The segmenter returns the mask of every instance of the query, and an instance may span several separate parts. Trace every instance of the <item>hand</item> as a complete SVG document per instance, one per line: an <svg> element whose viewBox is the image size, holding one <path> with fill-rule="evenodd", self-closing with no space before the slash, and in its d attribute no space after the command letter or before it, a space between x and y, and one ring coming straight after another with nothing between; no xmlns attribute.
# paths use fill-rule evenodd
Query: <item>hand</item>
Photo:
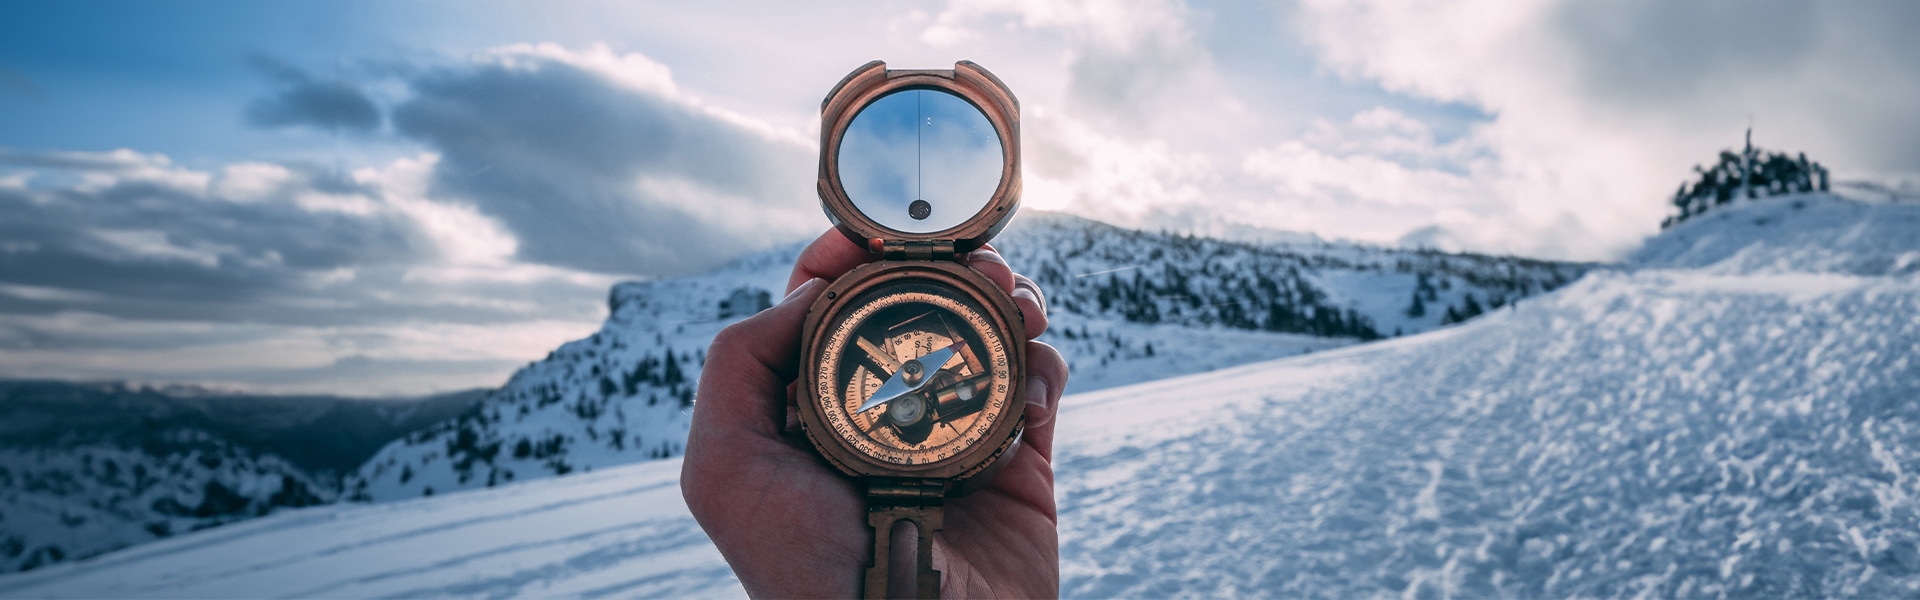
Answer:
<svg viewBox="0 0 1920 600"><path fill-rule="evenodd" d="M830 280L875 257L831 229L801 253L782 303L722 330L710 348L699 386L681 479L682 494L692 512L752 596L800 598L853 597L856 593L873 544L860 488L817 456L801 431L787 391L797 374L800 332L806 312ZM1066 363L1051 346L1028 341L1026 428L1003 470L983 490L945 502L943 530L934 536L934 568L942 572L942 597L1049 597L1058 595L1059 575L1057 525L1051 464L1052 417L1067 376ZM1011 294L1024 316L1029 340L1046 329L1045 306L1033 282L1016 274L990 246L962 259Z"/></svg>

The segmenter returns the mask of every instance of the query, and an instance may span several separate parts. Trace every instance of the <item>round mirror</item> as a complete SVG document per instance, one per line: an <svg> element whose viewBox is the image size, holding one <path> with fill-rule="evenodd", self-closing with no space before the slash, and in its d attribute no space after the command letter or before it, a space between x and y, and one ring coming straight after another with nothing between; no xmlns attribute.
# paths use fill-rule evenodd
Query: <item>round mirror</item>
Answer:
<svg viewBox="0 0 1920 600"><path fill-rule="evenodd" d="M862 108L847 127L838 150L838 174L844 191L857 210L880 225L904 233L932 233L959 226L983 210L992 199L1002 177L1004 159L999 137L989 120L978 108L958 96L940 90L912 89L883 96Z"/></svg>

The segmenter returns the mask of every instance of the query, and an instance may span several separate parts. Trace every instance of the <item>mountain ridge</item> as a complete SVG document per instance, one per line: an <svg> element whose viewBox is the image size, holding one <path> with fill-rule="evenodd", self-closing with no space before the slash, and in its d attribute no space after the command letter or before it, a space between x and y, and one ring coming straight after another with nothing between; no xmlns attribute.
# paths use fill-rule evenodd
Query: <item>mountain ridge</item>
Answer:
<svg viewBox="0 0 1920 600"><path fill-rule="evenodd" d="M993 243L1015 269L1031 276L1047 290L1051 330L1039 339L1059 347L1078 375L1068 384L1071 392L1310 352L1382 337L1437 328L1564 285L1595 265L1330 243L1266 245L1127 229L1060 213L1021 214ZM736 297L778 298L801 245L749 255L707 274L616 285L609 293L609 318L599 332L567 344L516 373L509 382L468 413L391 443L349 479L346 494L354 500L382 501L499 484L676 455L682 450L696 382L708 343L721 328L746 314L722 317L721 301Z"/></svg>

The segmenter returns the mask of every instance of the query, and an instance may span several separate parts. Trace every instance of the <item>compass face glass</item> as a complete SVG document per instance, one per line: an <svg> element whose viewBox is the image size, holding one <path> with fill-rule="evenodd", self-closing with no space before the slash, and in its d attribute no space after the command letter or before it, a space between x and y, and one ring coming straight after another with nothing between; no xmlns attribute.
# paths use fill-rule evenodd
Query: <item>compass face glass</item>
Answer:
<svg viewBox="0 0 1920 600"><path fill-rule="evenodd" d="M906 282L873 290L854 300L829 329L815 391L828 427L862 453L886 464L925 465L952 458L979 444L1007 414L1013 388L1008 362L1007 339L977 304L942 286Z"/></svg>
<svg viewBox="0 0 1920 600"><path fill-rule="evenodd" d="M911 89L883 96L859 110L842 137L837 159L840 182L855 208L880 225L903 233L933 233L959 226L982 211L991 200L1001 181L1004 164L1000 137L980 109L956 95L941 90Z"/></svg>

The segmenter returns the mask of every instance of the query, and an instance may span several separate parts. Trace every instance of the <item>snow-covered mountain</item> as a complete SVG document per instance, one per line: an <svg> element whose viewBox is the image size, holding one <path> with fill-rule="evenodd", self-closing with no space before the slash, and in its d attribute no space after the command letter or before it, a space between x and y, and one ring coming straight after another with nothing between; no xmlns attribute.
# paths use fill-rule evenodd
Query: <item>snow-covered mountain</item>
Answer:
<svg viewBox="0 0 1920 600"><path fill-rule="evenodd" d="M261 397L219 393L182 386L158 388L112 384L82 384L48 381L0 381L0 572L29 569L261 515L277 509L326 503L337 499L340 477L399 434L453 416L478 397L471 391L416 400L361 400L326 397Z"/></svg>
<svg viewBox="0 0 1920 600"><path fill-rule="evenodd" d="M1453 324L1572 282L1595 265L1323 242L1312 236L1264 236L1282 241L1262 244L1130 230L1056 213L1025 215L995 242L1015 268L1041 282L1048 295L1051 329L1042 339L1060 349L1073 367L1068 392L1083 392L1329 349L1362 341L1420 333Z"/></svg>
<svg viewBox="0 0 1920 600"><path fill-rule="evenodd" d="M1322 350L1382 337L1433 329L1568 283L1591 266L1524 259L1330 244L1311 238L1265 245L1123 229L1072 216L1042 212L1021 215L995 243L1016 269L1033 277L1047 289L1053 329L1044 339L1063 350L1076 374L1068 391L1084 391ZM709 342L720 329L780 296L799 245L749 256L712 273L650 282L620 284L609 293L609 319L598 333L568 344L516 373L504 387L465 415L408 436L387 446L350 480L347 493L354 499L383 502L679 455L684 442L693 392Z"/></svg>
<svg viewBox="0 0 1920 600"><path fill-rule="evenodd" d="M1920 205L1863 203L1818 194L1739 204L1665 231L1622 268L1595 272L1567 287L1444 331L1064 397L1055 440L1064 594L1071 597L1266 596L1352 597L1789 596L1911 597L1920 591L1920 257ZM374 505L341 504L295 510L87 560L0 578L3 597L469 596L738 596L739 586L687 513L676 490L677 458L497 489Z"/></svg>
<svg viewBox="0 0 1920 600"><path fill-rule="evenodd" d="M705 275L615 286L609 295L610 316L601 330L587 338L571 342L515 373L503 387L462 416L422 430L384 447L348 481L352 499L384 501L552 476L679 454L684 446L693 395L708 344L721 328L752 313L760 301L781 292L799 248L787 248L750 257ZM719 302L734 299L738 291L749 307L722 318Z"/></svg>

